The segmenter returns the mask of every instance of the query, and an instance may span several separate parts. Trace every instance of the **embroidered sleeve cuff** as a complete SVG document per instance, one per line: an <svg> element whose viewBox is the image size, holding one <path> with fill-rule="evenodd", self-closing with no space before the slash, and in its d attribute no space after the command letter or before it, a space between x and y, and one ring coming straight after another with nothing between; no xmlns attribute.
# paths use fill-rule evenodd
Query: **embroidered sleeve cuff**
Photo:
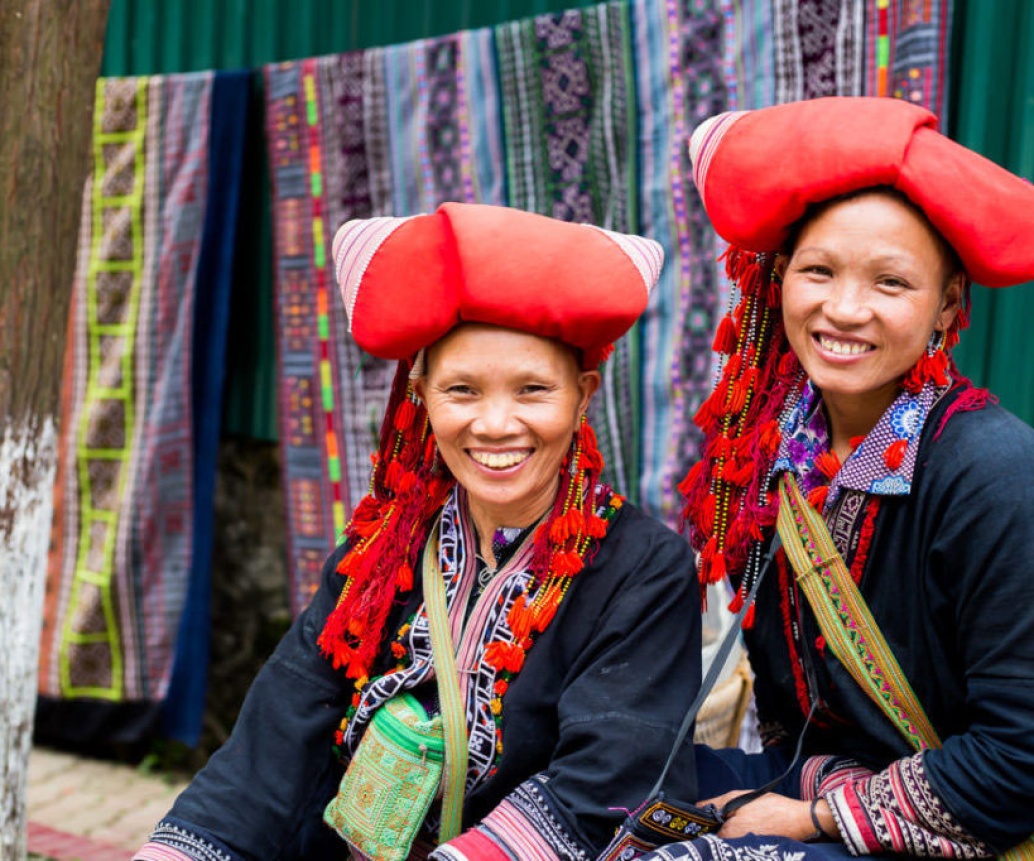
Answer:
<svg viewBox="0 0 1034 861"><path fill-rule="evenodd" d="M244 861L227 847L197 833L190 827L178 820L166 819L159 823L151 835L151 841L142 848L133 861L192 861Z"/></svg>
<svg viewBox="0 0 1034 861"><path fill-rule="evenodd" d="M871 770L867 769L854 760L846 757L824 756L812 756L806 760L801 772L801 799L808 800L827 794L838 787L873 774Z"/></svg>
<svg viewBox="0 0 1034 861"><path fill-rule="evenodd" d="M479 828L475 828L440 846L429 856L429 861L483 861L513 861L513 856L507 853Z"/></svg>
<svg viewBox="0 0 1034 861"><path fill-rule="evenodd" d="M142 847L133 857L132 861L192 861L189 856L173 848L163 844L155 842L149 842Z"/></svg>
<svg viewBox="0 0 1034 861"><path fill-rule="evenodd" d="M991 856L990 848L965 830L934 792L926 779L921 753L894 762L883 771L838 787L826 796L847 848L853 855L891 852L914 856L951 857L966 859Z"/></svg>
<svg viewBox="0 0 1034 861"><path fill-rule="evenodd" d="M553 861L557 859L586 860L595 857L596 853L582 843L572 832L555 806L556 802L547 787L548 779L542 775L535 775L520 785L483 819L481 829L512 857L524 861Z"/></svg>

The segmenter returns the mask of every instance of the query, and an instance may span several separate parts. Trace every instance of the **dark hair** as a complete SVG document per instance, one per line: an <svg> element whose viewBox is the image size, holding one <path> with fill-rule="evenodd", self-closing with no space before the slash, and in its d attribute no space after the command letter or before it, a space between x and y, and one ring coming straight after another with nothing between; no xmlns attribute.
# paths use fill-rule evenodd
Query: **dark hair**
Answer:
<svg viewBox="0 0 1034 861"><path fill-rule="evenodd" d="M804 214L791 226L786 240L779 252L789 257L792 255L798 243L801 232L810 223L836 205L870 194L881 194L892 198L903 204L925 223L934 237L945 265L945 286L951 278L960 273L966 275L965 268L956 251L927 217L926 213L905 194L892 186L878 185L853 190L809 205Z"/></svg>

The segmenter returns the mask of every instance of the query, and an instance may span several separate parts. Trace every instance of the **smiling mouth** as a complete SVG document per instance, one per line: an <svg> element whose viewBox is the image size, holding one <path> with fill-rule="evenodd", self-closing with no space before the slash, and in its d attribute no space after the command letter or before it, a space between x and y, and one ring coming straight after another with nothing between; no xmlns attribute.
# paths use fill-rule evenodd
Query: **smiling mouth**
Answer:
<svg viewBox="0 0 1034 861"><path fill-rule="evenodd" d="M503 452L489 452L468 450L469 456L477 463L490 469L502 470L511 468L527 460L532 452L531 448L517 451Z"/></svg>
<svg viewBox="0 0 1034 861"><path fill-rule="evenodd" d="M822 334L818 334L814 336L820 347L824 350L837 355L850 356L859 355L875 349L873 345L855 341L846 341L838 340Z"/></svg>

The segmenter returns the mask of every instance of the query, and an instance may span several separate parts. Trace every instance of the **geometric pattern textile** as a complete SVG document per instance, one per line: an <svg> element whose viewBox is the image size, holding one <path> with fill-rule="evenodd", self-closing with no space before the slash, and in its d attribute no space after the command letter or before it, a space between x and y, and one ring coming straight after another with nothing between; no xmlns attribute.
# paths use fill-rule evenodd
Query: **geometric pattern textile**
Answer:
<svg viewBox="0 0 1034 861"><path fill-rule="evenodd" d="M57 698L82 698L111 702L162 701L169 685L180 618L186 599L193 547L192 494L193 470L191 393L192 309L206 204L209 116L213 74L201 73L173 77L102 79L97 84L93 142L93 171L85 189L76 274L72 293L62 407L62 437L39 677L40 693Z"/></svg>
<svg viewBox="0 0 1034 861"><path fill-rule="evenodd" d="M267 140L273 178L280 432L289 524L289 562L292 608L297 613L310 599L324 557L341 540L349 513L368 489L370 462L391 380L389 363L361 354L350 337L333 278L330 242L337 227L350 218L428 213L447 200L507 205L656 239L665 249L666 263L643 318L616 346L591 412L610 483L672 526L678 522L678 482L696 459L699 440L691 417L714 383L711 338L731 292L715 261L722 250L693 186L685 144L696 123L727 108L755 108L790 98L869 92L877 80L914 82L899 94L927 106L943 98L950 0L636 0L598 5L401 45L265 66Z"/></svg>

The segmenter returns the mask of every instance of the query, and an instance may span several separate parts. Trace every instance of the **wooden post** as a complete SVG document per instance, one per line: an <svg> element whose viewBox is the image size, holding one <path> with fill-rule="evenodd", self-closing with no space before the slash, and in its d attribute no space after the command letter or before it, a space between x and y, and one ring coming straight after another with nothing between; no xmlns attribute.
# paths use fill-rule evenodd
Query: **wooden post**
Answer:
<svg viewBox="0 0 1034 861"><path fill-rule="evenodd" d="M88 169L95 82L100 68L109 0L4 0L0 5L0 861L25 858L25 796L35 699L42 602L56 462L56 429L68 301L72 284L82 192Z"/></svg>

